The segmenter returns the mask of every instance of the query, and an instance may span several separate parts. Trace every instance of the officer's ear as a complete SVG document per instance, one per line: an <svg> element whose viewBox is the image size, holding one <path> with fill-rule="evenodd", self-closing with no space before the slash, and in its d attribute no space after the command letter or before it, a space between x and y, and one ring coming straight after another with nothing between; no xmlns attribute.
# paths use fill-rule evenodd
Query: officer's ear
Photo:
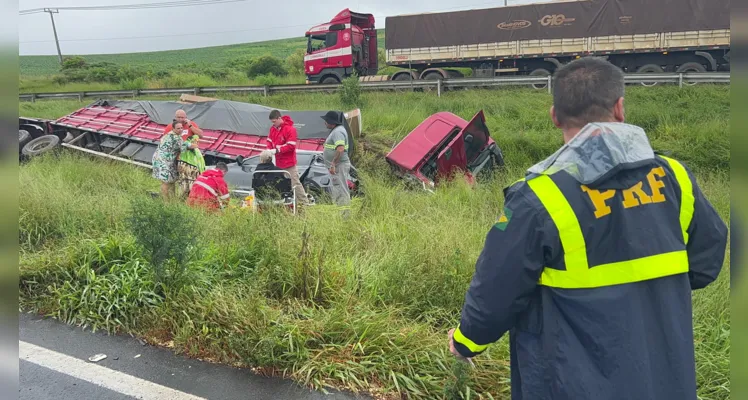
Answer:
<svg viewBox="0 0 748 400"><path fill-rule="evenodd" d="M613 115L616 122L624 122L625 118L624 98L622 97L621 96L615 104L613 111Z"/></svg>
<svg viewBox="0 0 748 400"><path fill-rule="evenodd" d="M553 106L551 106L550 111L550 116L554 124L557 128L561 129L561 125L559 122L555 112L555 107Z"/></svg>

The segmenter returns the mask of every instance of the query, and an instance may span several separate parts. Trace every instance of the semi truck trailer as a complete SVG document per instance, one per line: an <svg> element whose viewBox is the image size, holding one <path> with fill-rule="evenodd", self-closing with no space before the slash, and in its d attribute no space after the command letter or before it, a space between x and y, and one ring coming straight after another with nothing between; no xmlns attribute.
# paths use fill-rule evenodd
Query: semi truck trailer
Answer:
<svg viewBox="0 0 748 400"><path fill-rule="evenodd" d="M385 18L385 43L386 65L402 69L390 75L377 77L383 80L442 79L465 76L459 69L469 69L473 77L487 77L511 75L547 76L566 63L581 57L603 57L627 73L699 72L730 71L730 0L575 0L449 12L393 16ZM330 23L317 26L307 31L308 43L305 66L308 83L336 83L353 74L368 80L380 70L377 54L377 40L374 15L355 13L347 9L339 13Z"/></svg>

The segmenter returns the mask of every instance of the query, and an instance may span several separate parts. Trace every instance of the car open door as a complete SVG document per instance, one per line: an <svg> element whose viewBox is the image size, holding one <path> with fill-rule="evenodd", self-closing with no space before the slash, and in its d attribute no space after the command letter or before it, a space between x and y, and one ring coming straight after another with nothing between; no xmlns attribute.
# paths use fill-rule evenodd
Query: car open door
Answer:
<svg viewBox="0 0 748 400"><path fill-rule="evenodd" d="M470 121L450 142L440 153L437 159L437 171L439 176L449 176L455 169L459 169L465 172L469 172L468 166L479 157L482 151L487 146L489 135L485 122L485 118L482 110L476 113Z"/></svg>
<svg viewBox="0 0 748 400"><path fill-rule="evenodd" d="M482 110L477 113L474 116L459 135L463 138L466 157L466 165L472 165L481 154L486 147L487 147L490 135L486 123L483 111Z"/></svg>
<svg viewBox="0 0 748 400"><path fill-rule="evenodd" d="M467 160L465 150L465 144L461 132L455 136L439 154L436 161L437 167L436 180L442 177L448 177L458 169L463 171L467 171Z"/></svg>

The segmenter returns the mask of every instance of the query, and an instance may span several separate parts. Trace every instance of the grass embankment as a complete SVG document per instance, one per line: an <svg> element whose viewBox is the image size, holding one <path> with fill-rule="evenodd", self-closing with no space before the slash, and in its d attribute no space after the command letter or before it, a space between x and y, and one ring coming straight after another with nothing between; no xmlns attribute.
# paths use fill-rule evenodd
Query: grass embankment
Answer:
<svg viewBox="0 0 748 400"><path fill-rule="evenodd" d="M187 72L178 72L166 78L152 79L142 79L122 83L100 82L75 82L62 84L56 83L52 77L20 77L19 82L19 93L61 93L72 92L147 89L180 88L242 86L286 85L303 84L307 78L303 75L295 74L282 77L272 77L252 79L237 71L224 78L215 78L204 74Z"/></svg>
<svg viewBox="0 0 748 400"><path fill-rule="evenodd" d="M21 169L21 303L23 307L99 328L130 331L189 355L221 362L251 366L265 373L281 373L318 388L326 385L413 398L455 398L458 393L506 399L509 389L509 363L506 337L475 360L478 368L469 371L447 354L446 331L457 323L460 308L485 236L502 206L502 189L532 163L552 153L562 142L548 119L549 95L530 91L453 92L438 100L433 94L367 94L363 115L368 139L387 147L434 111L450 110L467 119L481 107L487 112L488 126L505 153L509 167L471 190L460 180L440 188L434 195L404 190L378 161L369 157L362 163L367 196L354 201L352 220L344 221L326 207L313 208L303 219L268 213L260 216L229 213L215 217L177 205L167 206L146 200L146 192L158 187L145 171L71 155L35 161ZM725 220L729 220L729 92L721 87L632 89L626 101L629 121L644 127L657 148L668 150L693 168L705 193ZM699 393L702 399L729 399L730 344L729 275L727 267L716 284L693 295ZM150 222L152 241L161 240L187 222L197 234L184 263L151 263L141 226ZM271 96L266 103L283 108L341 108L334 95ZM76 102L40 102L21 104L21 115L55 117L82 106ZM139 207L136 221L131 220L133 203ZM168 248L182 243L160 243Z"/></svg>

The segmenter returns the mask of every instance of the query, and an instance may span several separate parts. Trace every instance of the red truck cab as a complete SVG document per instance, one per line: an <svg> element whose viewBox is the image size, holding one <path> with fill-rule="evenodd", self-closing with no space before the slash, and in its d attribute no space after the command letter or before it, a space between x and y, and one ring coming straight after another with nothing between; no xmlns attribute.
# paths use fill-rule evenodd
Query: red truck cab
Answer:
<svg viewBox="0 0 748 400"><path fill-rule="evenodd" d="M377 50L377 34L373 15L355 13L345 9L339 13L328 23L313 27L305 33L308 40L306 53L304 59L304 67L307 78L307 83L338 83L355 72L360 76L375 75L378 69Z"/></svg>
<svg viewBox="0 0 748 400"><path fill-rule="evenodd" d="M425 120L412 131L387 154L386 159L395 173L404 178L417 181L426 188L434 187L441 179L448 178L458 171L464 172L471 181L481 170L504 165L503 156L500 149L491 137L487 127L482 109L469 122L450 112L441 112L434 114Z"/></svg>

